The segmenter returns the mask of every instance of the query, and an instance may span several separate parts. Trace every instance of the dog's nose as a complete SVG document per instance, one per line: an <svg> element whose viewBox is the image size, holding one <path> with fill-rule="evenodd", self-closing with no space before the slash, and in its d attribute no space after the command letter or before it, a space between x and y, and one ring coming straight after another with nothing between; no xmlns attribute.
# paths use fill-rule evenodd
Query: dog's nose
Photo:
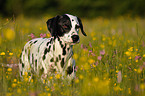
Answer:
<svg viewBox="0 0 145 96"><path fill-rule="evenodd" d="M71 36L71 37L73 41L73 43L75 43L79 40L79 36L78 35L75 35Z"/></svg>

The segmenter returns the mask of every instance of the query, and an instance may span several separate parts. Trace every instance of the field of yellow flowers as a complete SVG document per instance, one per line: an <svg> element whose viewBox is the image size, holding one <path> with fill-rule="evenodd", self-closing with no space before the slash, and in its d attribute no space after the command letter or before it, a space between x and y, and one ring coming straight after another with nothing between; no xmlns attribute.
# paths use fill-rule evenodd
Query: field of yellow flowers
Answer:
<svg viewBox="0 0 145 96"><path fill-rule="evenodd" d="M14 18L0 18L0 96L38 96L99 96L145 96L145 19L140 18L138 17L134 18L126 17L120 17L111 19L107 19L102 17L95 18L91 20L82 19L84 25L84 29L88 36L84 37L80 32L81 39L80 43L74 46L74 58L76 62L76 77L72 83L68 83L66 80L62 80L59 74L51 76L42 82L39 77L29 80L29 77L27 73L23 76L23 80L19 75L19 72L17 64L19 63L19 57L22 49L24 45L27 41L37 37L50 37L48 30L47 32L46 22L49 17L46 16L38 18L26 18L22 17ZM48 80L50 83L46 83Z"/></svg>

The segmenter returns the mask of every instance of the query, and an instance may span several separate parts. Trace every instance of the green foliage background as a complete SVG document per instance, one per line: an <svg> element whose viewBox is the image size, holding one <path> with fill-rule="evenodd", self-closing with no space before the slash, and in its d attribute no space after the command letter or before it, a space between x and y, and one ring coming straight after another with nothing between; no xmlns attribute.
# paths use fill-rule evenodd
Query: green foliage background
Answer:
<svg viewBox="0 0 145 96"><path fill-rule="evenodd" d="M49 14L52 15L68 13L74 14L81 17L89 17L89 18L98 16L102 16L106 17L124 15L128 14L132 16L145 16L145 0L1 0L0 3L0 15L5 16L10 16L14 15L16 16L22 14L26 15L27 16L37 16L45 14Z"/></svg>

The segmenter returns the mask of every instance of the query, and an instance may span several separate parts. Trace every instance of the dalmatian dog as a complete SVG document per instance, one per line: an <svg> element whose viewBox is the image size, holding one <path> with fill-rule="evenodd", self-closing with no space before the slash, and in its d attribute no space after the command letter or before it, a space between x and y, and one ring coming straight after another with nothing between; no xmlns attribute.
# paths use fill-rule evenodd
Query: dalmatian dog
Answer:
<svg viewBox="0 0 145 96"><path fill-rule="evenodd" d="M72 15L66 14L62 15L59 15L55 17L50 19L47 22L46 21L48 30L49 30L52 37L50 38L37 38L33 39L28 42L27 42L22 51L22 53L20 57L20 62L19 66L20 72L20 76L25 75L25 71L26 72L32 76L32 74L36 74L41 76L42 78L46 78L50 75L54 73L59 74L61 74L62 77L66 76L68 78L72 80L75 76L75 62L73 58L72 59L73 51L73 45L79 43L79 41L80 41L78 32L80 28L82 33L85 36L87 36L83 29L83 26L81 20L77 17Z"/></svg>

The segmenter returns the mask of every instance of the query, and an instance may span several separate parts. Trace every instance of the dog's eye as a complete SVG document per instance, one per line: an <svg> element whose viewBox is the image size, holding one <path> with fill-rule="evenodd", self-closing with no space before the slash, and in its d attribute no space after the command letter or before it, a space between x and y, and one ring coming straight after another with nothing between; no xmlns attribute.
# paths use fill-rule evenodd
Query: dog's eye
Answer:
<svg viewBox="0 0 145 96"><path fill-rule="evenodd" d="M63 28L66 29L69 27L67 25L63 25Z"/></svg>

